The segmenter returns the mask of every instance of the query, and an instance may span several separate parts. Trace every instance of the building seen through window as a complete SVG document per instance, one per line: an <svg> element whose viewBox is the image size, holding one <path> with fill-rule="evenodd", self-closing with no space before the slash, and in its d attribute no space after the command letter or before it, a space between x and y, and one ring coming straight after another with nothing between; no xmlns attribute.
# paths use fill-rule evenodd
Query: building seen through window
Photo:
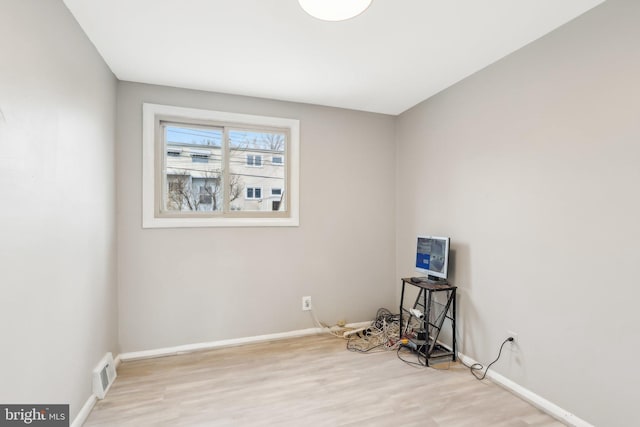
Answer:
<svg viewBox="0 0 640 427"><path fill-rule="evenodd" d="M202 212L283 211L286 207L286 170L283 166L286 162L286 133L267 130L245 130L222 126L221 127L162 122L164 141L163 207L165 212ZM271 159L271 163L266 163L263 159ZM271 190L266 193L263 189Z"/></svg>

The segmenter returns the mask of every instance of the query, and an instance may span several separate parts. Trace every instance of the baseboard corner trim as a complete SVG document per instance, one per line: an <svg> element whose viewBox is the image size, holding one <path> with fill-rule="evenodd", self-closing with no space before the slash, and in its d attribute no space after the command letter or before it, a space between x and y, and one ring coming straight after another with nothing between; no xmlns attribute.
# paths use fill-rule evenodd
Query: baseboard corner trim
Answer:
<svg viewBox="0 0 640 427"><path fill-rule="evenodd" d="M556 419L570 426L577 427L594 427L593 425L566 410L536 394L530 390L494 371L490 370L486 375L495 383L509 391L532 405ZM469 366L478 362L470 357L458 352L458 357L463 364Z"/></svg>
<svg viewBox="0 0 640 427"><path fill-rule="evenodd" d="M96 396L92 394L87 400L80 410L76 417L74 419L70 426L71 427L81 427L85 422L89 416L93 408L97 401Z"/></svg>

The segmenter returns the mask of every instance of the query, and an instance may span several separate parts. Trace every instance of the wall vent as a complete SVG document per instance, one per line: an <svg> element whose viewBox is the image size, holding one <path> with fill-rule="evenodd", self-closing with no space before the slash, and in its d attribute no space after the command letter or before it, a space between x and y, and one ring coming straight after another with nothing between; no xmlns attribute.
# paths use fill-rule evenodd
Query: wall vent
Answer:
<svg viewBox="0 0 640 427"><path fill-rule="evenodd" d="M112 353L107 353L102 359L93 371L93 391L95 396L99 399L103 399L117 376L113 359Z"/></svg>

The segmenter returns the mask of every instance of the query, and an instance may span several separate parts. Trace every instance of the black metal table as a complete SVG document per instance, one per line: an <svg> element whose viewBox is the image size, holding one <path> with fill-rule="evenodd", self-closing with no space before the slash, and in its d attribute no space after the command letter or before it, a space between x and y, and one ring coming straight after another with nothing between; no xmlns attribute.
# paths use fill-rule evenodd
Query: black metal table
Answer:
<svg viewBox="0 0 640 427"><path fill-rule="evenodd" d="M399 333L401 338L408 338L412 344L410 347L425 358L425 363L427 367L430 360L451 358L452 362L456 360L456 293L457 287L449 283L441 283L424 280L416 283L410 278L403 278L400 306ZM411 310L404 307L406 284L419 288L419 292ZM451 330L450 346L438 340L446 319L450 320ZM412 317L416 318L420 327L416 330L408 331ZM444 292L447 300L441 303L435 300L435 294ZM406 315L406 322L403 327L403 319Z"/></svg>

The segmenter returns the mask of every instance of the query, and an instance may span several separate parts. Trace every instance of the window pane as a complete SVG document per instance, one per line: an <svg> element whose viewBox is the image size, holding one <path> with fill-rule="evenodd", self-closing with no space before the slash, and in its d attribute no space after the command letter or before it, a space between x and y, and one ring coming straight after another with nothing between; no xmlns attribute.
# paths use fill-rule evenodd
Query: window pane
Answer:
<svg viewBox="0 0 640 427"><path fill-rule="evenodd" d="M222 129L210 127L161 123L164 130L165 153L169 154L164 159L164 170L163 174L165 181L163 196L163 206L166 211L220 211L223 207L222 199L223 195L222 186Z"/></svg>
<svg viewBox="0 0 640 427"><path fill-rule="evenodd" d="M229 133L229 154L230 158L228 187L230 196L230 209L244 211L273 211L273 201L279 201L280 212L286 210L284 199L286 194L285 181L286 168L262 160L266 158L280 157L285 165L286 149L286 134L277 132L251 131L231 129ZM281 194L262 194L262 188L281 188ZM251 196L248 192L251 187ZM241 197L244 193L247 197ZM243 191L246 187L247 191Z"/></svg>

